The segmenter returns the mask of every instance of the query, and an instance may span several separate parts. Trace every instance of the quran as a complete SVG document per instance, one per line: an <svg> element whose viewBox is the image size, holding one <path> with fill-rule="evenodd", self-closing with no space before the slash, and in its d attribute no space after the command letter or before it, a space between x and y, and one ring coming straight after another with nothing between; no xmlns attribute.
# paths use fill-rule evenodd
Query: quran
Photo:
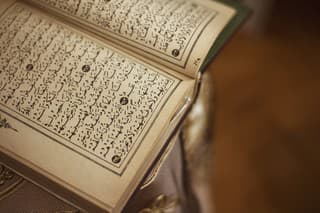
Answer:
<svg viewBox="0 0 320 213"><path fill-rule="evenodd" d="M66 199L88 212L119 212L142 181L145 175L167 146L170 139L195 99L202 72L216 54L223 44L245 17L246 11L241 5L207 0L1 0L0 5L0 156L3 163L61 198Z"/></svg>

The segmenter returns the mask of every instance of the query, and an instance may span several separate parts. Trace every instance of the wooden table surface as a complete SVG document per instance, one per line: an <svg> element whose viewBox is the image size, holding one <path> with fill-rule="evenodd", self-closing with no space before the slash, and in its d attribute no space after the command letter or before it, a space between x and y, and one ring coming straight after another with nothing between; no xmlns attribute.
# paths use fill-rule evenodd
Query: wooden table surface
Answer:
<svg viewBox="0 0 320 213"><path fill-rule="evenodd" d="M320 212L320 65L320 40L318 24L320 18L312 18L299 22L295 19L291 23L287 15L287 20L277 24L280 20L273 20L273 27L267 32L262 35L252 35L242 32L238 33L222 52L210 68L214 79L215 93L214 138L215 144L214 173L212 184L216 213L269 213L277 212L285 213Z"/></svg>

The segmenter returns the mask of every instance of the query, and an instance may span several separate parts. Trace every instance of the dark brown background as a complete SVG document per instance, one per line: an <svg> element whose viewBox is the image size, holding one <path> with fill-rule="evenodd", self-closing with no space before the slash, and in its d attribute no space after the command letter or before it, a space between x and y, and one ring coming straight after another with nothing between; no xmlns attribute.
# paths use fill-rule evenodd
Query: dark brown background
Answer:
<svg viewBox="0 0 320 213"><path fill-rule="evenodd" d="M210 68L214 79L215 91L215 107L214 124L215 157L213 163L214 172L212 184L216 213L283 213L320 212L320 71L320 5L318 1L283 1L276 1L262 31L244 30L238 33L222 52Z"/></svg>

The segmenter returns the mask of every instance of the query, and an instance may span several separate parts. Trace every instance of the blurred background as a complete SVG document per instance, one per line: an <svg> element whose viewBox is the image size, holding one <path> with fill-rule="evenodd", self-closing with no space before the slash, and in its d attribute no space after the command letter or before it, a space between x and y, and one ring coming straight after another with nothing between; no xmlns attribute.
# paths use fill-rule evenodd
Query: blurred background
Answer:
<svg viewBox="0 0 320 213"><path fill-rule="evenodd" d="M243 0L244 4L248 5L254 12L249 20L227 45L210 67L214 87L213 140L212 157L209 164L212 171L210 180L211 190L211 197L207 199L206 212L227 213L271 213L320 212L320 52L320 2L315 0L306 1L292 0Z"/></svg>

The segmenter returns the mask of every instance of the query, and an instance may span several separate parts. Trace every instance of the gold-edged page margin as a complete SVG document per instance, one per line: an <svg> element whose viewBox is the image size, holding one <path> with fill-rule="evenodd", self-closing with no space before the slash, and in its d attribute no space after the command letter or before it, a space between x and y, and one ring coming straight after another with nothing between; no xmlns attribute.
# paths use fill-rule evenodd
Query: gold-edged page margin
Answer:
<svg viewBox="0 0 320 213"><path fill-rule="evenodd" d="M127 168L126 172L120 176L102 168L98 165L67 149L57 143L53 143L51 139L39 133L12 117L12 113L9 113L1 108L1 113L5 115L8 123L18 131L13 131L10 129L0 129L0 136L1 140L0 147L1 151L18 161L23 163L40 174L54 181L58 184L78 194L82 197L103 208L107 209L111 209L120 204L118 199L122 198L124 190L131 184L136 173L145 162L149 153L154 152L154 144L148 141L153 141L160 136L164 126L167 125L186 95L190 95L194 84L193 80L177 73L169 74L164 70L160 70L112 47L86 33L67 25L44 13L26 4L17 1L13 6L16 4L20 4L50 19L55 21L71 30L84 36L123 55L165 75L179 79L180 83L169 99L167 104L163 108L155 122L149 131L150 132L143 141L141 147L137 150L136 155L132 160ZM91 180L85 180L84 177L89 177ZM37 149L33 146L37 141ZM26 119L20 119L27 124ZM3 18L6 14L1 16Z"/></svg>
<svg viewBox="0 0 320 213"><path fill-rule="evenodd" d="M214 43L214 42L227 24L235 14L236 10L215 1L209 0L188 0L204 6L212 10L212 15L207 17L203 23L198 28L190 40L183 56L181 61L177 62L169 56L163 56L154 52L146 51L149 48L137 48L141 45L134 45L135 42L128 39L124 39L117 35L113 35L89 22L68 14L62 11L37 0L19 0L27 2L49 13L53 13L64 20L78 26L87 32L90 32L96 36L102 38L111 45L127 53L147 62L152 65L163 69L165 67L169 68L169 70L179 72L192 78L196 78L201 66Z"/></svg>

